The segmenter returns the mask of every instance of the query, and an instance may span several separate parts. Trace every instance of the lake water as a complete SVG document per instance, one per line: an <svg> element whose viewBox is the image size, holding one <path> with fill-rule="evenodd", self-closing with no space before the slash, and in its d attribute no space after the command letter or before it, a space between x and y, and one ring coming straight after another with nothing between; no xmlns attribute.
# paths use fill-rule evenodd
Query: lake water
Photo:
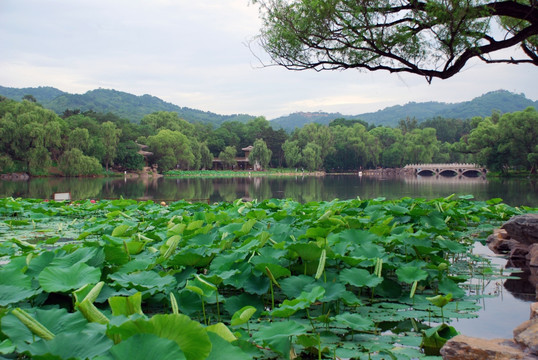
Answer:
<svg viewBox="0 0 538 360"><path fill-rule="evenodd" d="M406 196L430 199L447 196L451 194L462 195L472 194L478 200L486 200L492 198L502 198L504 202L513 206L527 206L538 207L538 181L529 179L487 180L483 178L405 177L384 179L346 175L331 175L322 177L262 177L220 178L190 178L186 179L160 178L133 179L123 178L81 178L40 178L27 181L0 181L0 197L14 197L51 199L55 192L70 192L73 200L129 198L144 200L150 199L156 201L197 200L207 202L232 201L239 198L264 200L270 198L290 198L300 202L321 201L330 201L336 198L341 199L384 197L388 199L398 198ZM460 320L452 324L463 334L488 338L511 338L513 328L529 318L529 305L535 298L535 289L529 286L527 280L516 281L509 280L492 282L485 285L484 291L497 296L480 300L483 309L479 311L479 319ZM487 248L477 244L474 251L492 257L492 262L502 267L507 263L504 258L492 255Z"/></svg>
<svg viewBox="0 0 538 360"><path fill-rule="evenodd" d="M447 196L451 194L464 195L472 194L477 200L485 200L499 197L512 206L524 205L538 207L538 181L526 179L496 180L487 180L483 178L431 177L403 177L384 179L346 175L329 175L322 177L262 177L220 178L189 178L177 179L165 177L140 179L110 178L38 178L27 181L0 181L0 197L51 198L55 192L70 192L73 200L94 199L112 199L121 197L144 200L151 199L158 201L197 200L213 202L230 201L241 198L264 200L270 198L290 198L300 202L321 201L330 201L336 198L343 200L359 197L363 199L381 197L392 199L406 196L430 199Z"/></svg>

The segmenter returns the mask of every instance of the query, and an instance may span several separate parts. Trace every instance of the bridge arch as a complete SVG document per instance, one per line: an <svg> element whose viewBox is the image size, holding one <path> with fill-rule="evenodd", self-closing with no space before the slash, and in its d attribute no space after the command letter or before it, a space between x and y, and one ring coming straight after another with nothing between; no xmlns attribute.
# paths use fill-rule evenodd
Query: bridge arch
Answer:
<svg viewBox="0 0 538 360"><path fill-rule="evenodd" d="M453 177L458 175L458 172L456 170L452 169L442 169L439 173L439 175L447 177Z"/></svg>
<svg viewBox="0 0 538 360"><path fill-rule="evenodd" d="M460 176L473 177L479 177L485 175L488 170L480 167L476 164L464 163L444 163L442 164L408 164L403 168L417 175L426 176L440 175L446 177Z"/></svg>
<svg viewBox="0 0 538 360"><path fill-rule="evenodd" d="M436 172L431 169L417 169L416 174L422 176L432 176L436 175Z"/></svg>
<svg viewBox="0 0 538 360"><path fill-rule="evenodd" d="M479 177L486 172L482 169L467 169L462 171L462 175L468 177Z"/></svg>

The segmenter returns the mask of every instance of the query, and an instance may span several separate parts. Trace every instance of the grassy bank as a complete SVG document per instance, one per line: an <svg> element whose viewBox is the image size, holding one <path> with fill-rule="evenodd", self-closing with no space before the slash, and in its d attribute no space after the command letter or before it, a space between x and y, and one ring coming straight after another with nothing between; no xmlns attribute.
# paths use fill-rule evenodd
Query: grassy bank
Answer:
<svg viewBox="0 0 538 360"><path fill-rule="evenodd" d="M197 177L211 177L215 178L230 177L255 177L278 176L324 176L325 172L319 172L295 171L295 169L270 169L262 171L247 171L217 170L195 170L191 171L181 170L176 170L165 172L164 175L168 177L180 178Z"/></svg>

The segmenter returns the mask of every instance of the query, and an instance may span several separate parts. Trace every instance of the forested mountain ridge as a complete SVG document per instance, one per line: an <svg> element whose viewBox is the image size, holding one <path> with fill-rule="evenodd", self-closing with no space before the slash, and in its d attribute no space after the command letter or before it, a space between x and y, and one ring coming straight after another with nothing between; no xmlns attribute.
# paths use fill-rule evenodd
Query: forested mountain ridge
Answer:
<svg viewBox="0 0 538 360"><path fill-rule="evenodd" d="M145 95L139 96L124 92L108 89L97 89L89 91L84 94L71 94L52 87L22 88L12 88L0 86L0 95L19 101L26 95L31 95L46 108L61 114L67 109L84 111L91 110L102 113L111 113L137 123L145 115L159 111L166 111L177 112L180 117L192 123L197 122L219 126L224 122L231 121L247 122L255 117L247 114L224 115L178 106L151 95ZM344 115L340 113L312 112L298 112L271 120L271 126L291 131L295 128L300 128L309 123L317 123L326 125L336 118L359 119L375 125L397 126L400 120L408 118L414 118L419 122L437 117L455 119L467 119L477 116L483 117L490 116L493 111L498 111L502 114L522 110L530 106L538 108L538 101L532 101L523 94L517 94L504 90L497 90L485 94L466 102L454 103L434 102L410 103L388 107L379 111L354 115Z"/></svg>
<svg viewBox="0 0 538 360"><path fill-rule="evenodd" d="M397 126L400 119L415 118L419 122L437 117L457 119L468 119L477 116L483 117L490 116L495 110L503 114L523 110L528 107L538 108L538 101L532 101L523 94L517 94L504 90L497 90L485 94L466 102L454 103L432 102L411 102L404 105L391 106L378 111L356 115L344 115L340 113L328 113L320 112L308 113L300 112L277 118L271 121L274 126L283 128L289 131L303 126L308 123L314 122L326 125L336 118L359 119L375 125Z"/></svg>
<svg viewBox="0 0 538 360"><path fill-rule="evenodd" d="M227 121L235 121L246 122L254 118L254 116L244 114L230 115L221 115L209 112L178 106L151 95L145 95L139 96L128 93L110 89L95 89L82 94L72 94L50 87L26 88L19 89L0 86L0 95L19 101L26 95L31 95L46 108L52 110L58 114L62 114L66 109L86 111L90 110L101 113L112 113L122 118L138 123L145 115L160 111L178 112L179 117L191 122L211 123L217 126Z"/></svg>

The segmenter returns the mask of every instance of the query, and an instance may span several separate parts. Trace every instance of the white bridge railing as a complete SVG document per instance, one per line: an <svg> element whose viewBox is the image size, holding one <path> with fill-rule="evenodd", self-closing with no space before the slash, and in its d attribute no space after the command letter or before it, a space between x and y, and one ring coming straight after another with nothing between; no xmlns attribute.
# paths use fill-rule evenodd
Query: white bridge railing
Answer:
<svg viewBox="0 0 538 360"><path fill-rule="evenodd" d="M438 168L445 169L450 168L454 168L477 169L481 168L479 165L471 163L440 163L438 164L411 164L405 165L404 169L405 168L419 168L423 169Z"/></svg>

